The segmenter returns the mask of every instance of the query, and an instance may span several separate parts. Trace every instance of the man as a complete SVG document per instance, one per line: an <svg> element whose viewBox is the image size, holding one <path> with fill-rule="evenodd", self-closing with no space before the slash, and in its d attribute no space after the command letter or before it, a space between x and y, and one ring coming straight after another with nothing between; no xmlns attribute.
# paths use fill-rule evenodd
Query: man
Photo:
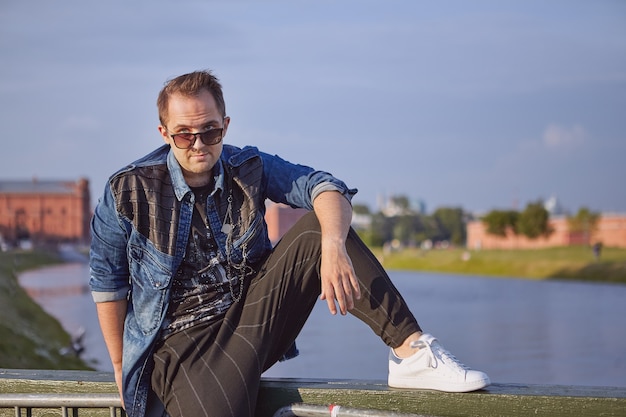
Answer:
<svg viewBox="0 0 626 417"><path fill-rule="evenodd" d="M223 143L229 124L220 83L210 72L199 71L177 77L166 84L157 100L160 122L158 129L166 144L117 172L109 180L93 216L90 285L124 405L129 416L161 415L164 407L170 416L253 416L261 374L288 353L318 297L326 301L331 314L350 312L370 326L391 349L389 357L389 386L462 392L481 389L490 383L486 374L465 368L431 336L424 333L374 256L351 229L351 197L357 192L326 172L291 163L251 147L240 149ZM264 220L265 199L311 210L272 249Z"/></svg>

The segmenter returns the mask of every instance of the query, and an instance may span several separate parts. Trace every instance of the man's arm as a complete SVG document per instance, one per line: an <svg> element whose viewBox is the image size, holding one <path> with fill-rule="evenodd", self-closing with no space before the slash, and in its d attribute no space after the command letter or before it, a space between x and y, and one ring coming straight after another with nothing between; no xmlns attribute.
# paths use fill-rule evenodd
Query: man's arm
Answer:
<svg viewBox="0 0 626 417"><path fill-rule="evenodd" d="M321 258L321 294L320 299L326 300L330 311L333 315L337 313L336 299L342 316L354 307L354 298L359 299L361 295L357 278L345 245L352 218L352 207L348 200L340 193L336 191L326 191L318 195L313 202L314 210L319 221L322 235L321 240L322 253Z"/></svg>
<svg viewBox="0 0 626 417"><path fill-rule="evenodd" d="M122 300L96 303L97 313L102 333L113 365L116 383L119 391L123 407L124 403L122 385L122 358L123 336L124 324L127 308L127 299Z"/></svg>

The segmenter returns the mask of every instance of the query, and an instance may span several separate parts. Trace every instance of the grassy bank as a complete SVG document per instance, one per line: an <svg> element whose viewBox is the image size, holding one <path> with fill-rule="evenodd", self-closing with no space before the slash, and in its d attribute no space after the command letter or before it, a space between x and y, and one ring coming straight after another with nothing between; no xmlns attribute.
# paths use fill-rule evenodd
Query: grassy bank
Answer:
<svg viewBox="0 0 626 417"><path fill-rule="evenodd" d="M515 277L537 279L565 279L600 282L626 283L626 249L610 248L603 248L599 261L595 259L590 247L573 246L535 250L491 250L469 251L462 249L451 249L423 251L419 249L408 249L384 255L382 250L375 250L376 255L382 260L386 269L431 271L465 274Z"/></svg>
<svg viewBox="0 0 626 417"><path fill-rule="evenodd" d="M9 252L0 254L0 368L43 369L89 369L79 358L72 356L64 356L59 353L62 348L69 346L71 340L58 321L49 315L36 303L30 298L17 281L17 275L22 271L61 262L55 255L41 252Z"/></svg>

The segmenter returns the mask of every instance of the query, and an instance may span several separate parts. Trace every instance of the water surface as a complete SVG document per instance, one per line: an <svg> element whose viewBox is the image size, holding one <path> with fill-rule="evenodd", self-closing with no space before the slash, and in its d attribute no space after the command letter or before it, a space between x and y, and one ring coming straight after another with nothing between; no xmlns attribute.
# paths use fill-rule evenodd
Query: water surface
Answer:
<svg viewBox="0 0 626 417"><path fill-rule="evenodd" d="M438 337L443 345L467 365L487 372L495 383L561 384L626 387L626 327L623 321L626 316L626 286L620 285L555 281L543 281L429 273L391 271L390 276L405 298L424 330ZM319 301L297 341L300 357L275 365L264 376L285 377L386 379L388 349L367 326L351 316L330 316L325 301ZM94 305L88 292L83 291L88 280L88 266L75 263L55 266L22 274L19 281L26 288L42 289L64 287L68 291L35 291L36 300L62 323L69 333L78 333L81 327L86 329L84 358L100 370L111 371L111 366L98 325Z"/></svg>

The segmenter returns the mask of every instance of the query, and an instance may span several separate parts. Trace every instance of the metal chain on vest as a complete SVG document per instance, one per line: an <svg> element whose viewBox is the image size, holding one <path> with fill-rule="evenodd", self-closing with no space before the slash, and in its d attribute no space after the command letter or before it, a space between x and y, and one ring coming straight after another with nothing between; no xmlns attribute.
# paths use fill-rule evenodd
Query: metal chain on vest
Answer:
<svg viewBox="0 0 626 417"><path fill-rule="evenodd" d="M232 252L234 248L233 241L233 233L234 229L233 224L232 205L233 201L232 190L232 178L229 189L228 204L227 210L222 227L222 232L227 235L226 244L226 256L227 266L226 271L231 295L235 303L241 300L243 293L244 279L248 271L252 271L252 269L247 266L247 245L245 242L242 247L242 261L238 264L232 260ZM234 279L239 281L239 291L237 295L235 295L233 280ZM233 268L240 271L239 277L233 277ZM237 229L241 232L241 217L237 221Z"/></svg>

